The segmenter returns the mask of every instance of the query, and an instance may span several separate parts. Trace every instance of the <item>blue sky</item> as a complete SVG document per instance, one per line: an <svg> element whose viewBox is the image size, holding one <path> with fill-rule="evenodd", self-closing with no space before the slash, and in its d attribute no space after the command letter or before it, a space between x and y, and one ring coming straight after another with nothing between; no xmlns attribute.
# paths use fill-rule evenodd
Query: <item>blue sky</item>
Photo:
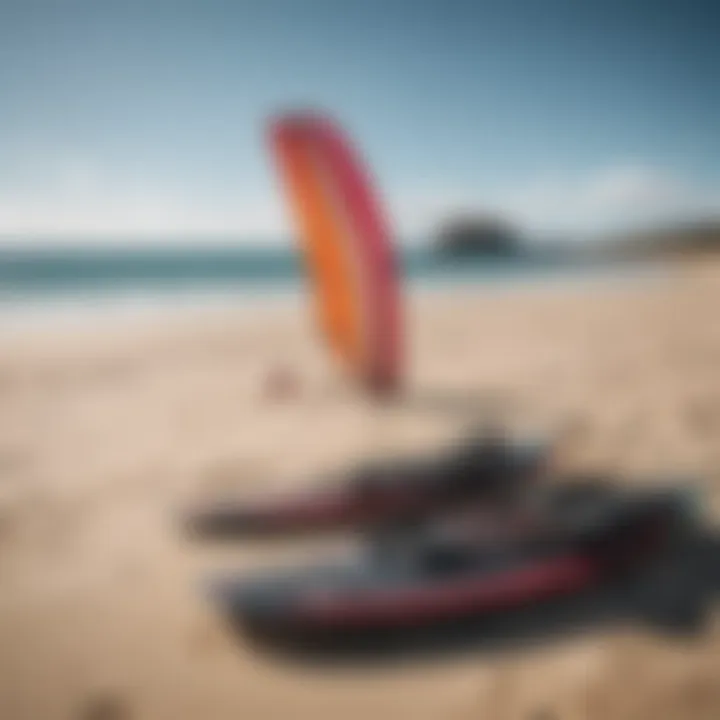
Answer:
<svg viewBox="0 0 720 720"><path fill-rule="evenodd" d="M400 235L421 235L448 211L467 208L502 211L532 233L588 234L720 210L720 42L720 6L715 2L532 0L408 0L269 0L123 1L0 0L0 235L56 235L60 238L117 234L149 239L176 235L229 234L268 240L287 234L286 215L263 144L262 125L269 113L296 105L326 108L343 123L367 156Z"/></svg>

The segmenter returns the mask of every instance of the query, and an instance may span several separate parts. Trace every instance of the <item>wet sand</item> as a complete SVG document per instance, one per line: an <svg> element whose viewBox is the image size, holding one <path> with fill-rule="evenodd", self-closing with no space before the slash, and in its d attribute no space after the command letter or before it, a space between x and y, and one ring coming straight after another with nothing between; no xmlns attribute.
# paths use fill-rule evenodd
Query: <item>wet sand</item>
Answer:
<svg viewBox="0 0 720 720"><path fill-rule="evenodd" d="M427 446L455 435L468 423L467 404L493 401L514 427L565 437L558 460L566 468L601 468L637 476L655 472L697 475L706 490L710 512L720 519L720 266L678 270L663 279L496 292L456 290L413 297L408 306L411 367L407 404L379 412L355 396L329 368L302 306L235 313L215 311L171 322L23 333L4 338L0 362L0 716L3 720L71 718L391 718L505 719L720 718L720 627L715 623L701 639L674 641L631 627L560 640L524 652L444 658L436 663L333 672L288 665L255 653L234 638L197 590L202 573L212 567L240 568L279 560L286 550L245 547L218 553L191 547L177 535L173 513L191 498L216 492L297 482L367 454ZM273 366L289 367L300 379L296 396L272 398L266 392L266 374Z"/></svg>

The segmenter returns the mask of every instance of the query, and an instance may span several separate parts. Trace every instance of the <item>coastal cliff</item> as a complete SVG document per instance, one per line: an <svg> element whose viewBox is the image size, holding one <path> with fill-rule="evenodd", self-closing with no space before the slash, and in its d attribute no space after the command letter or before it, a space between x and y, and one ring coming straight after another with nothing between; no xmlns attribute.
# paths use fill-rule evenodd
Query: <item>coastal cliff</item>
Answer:
<svg viewBox="0 0 720 720"><path fill-rule="evenodd" d="M519 255L523 250L521 241L518 234L510 224L497 218L464 216L453 218L441 225L437 232L433 247L438 254L446 258L477 256L502 257Z"/></svg>

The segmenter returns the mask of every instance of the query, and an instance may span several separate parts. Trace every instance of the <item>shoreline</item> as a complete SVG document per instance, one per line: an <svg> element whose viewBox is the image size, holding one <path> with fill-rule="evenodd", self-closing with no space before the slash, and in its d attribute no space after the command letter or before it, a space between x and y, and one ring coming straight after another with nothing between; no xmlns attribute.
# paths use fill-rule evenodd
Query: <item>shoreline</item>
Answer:
<svg viewBox="0 0 720 720"><path fill-rule="evenodd" d="M168 287L153 291L136 288L102 291L74 291L58 294L39 294L20 296L0 295L0 336L7 338L47 332L106 330L109 325L115 328L140 327L149 323L168 323L174 326L180 323L210 320L231 315L238 319L249 313L274 314L305 304L310 289L299 283L237 288L176 288ZM472 276L436 277L405 281L406 302L424 302L425 298L435 298L444 296L515 295L577 292L599 287L664 281L668 276L667 269L654 266L589 270L581 273L561 271L528 274L485 276L480 279Z"/></svg>

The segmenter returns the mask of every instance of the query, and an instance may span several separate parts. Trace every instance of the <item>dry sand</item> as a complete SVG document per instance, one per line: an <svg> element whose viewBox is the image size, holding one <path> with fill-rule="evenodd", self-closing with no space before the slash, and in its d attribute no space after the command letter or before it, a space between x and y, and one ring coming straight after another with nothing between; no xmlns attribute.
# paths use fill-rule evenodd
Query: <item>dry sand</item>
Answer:
<svg viewBox="0 0 720 720"><path fill-rule="evenodd" d="M457 401L478 394L496 394L508 418L520 428L571 432L561 462L638 473L655 471L696 473L704 480L716 517L720 491L720 268L680 270L661 280L503 292L456 291L413 298L410 307L413 405L377 415L329 374L302 307L245 313L217 312L168 323L5 336L0 361L0 717L4 720L70 718L234 718L468 718L506 719L720 718L720 629L693 641L671 641L631 627L552 643L527 652L447 658L434 664L336 672L289 666L252 652L234 639L196 590L203 569L270 562L283 551L242 548L219 555L188 547L175 533L173 510L194 495L235 487L262 486L336 466L367 453L422 445L456 433L465 422ZM300 396L284 400L263 398L263 379L270 366L290 365L302 379Z"/></svg>

